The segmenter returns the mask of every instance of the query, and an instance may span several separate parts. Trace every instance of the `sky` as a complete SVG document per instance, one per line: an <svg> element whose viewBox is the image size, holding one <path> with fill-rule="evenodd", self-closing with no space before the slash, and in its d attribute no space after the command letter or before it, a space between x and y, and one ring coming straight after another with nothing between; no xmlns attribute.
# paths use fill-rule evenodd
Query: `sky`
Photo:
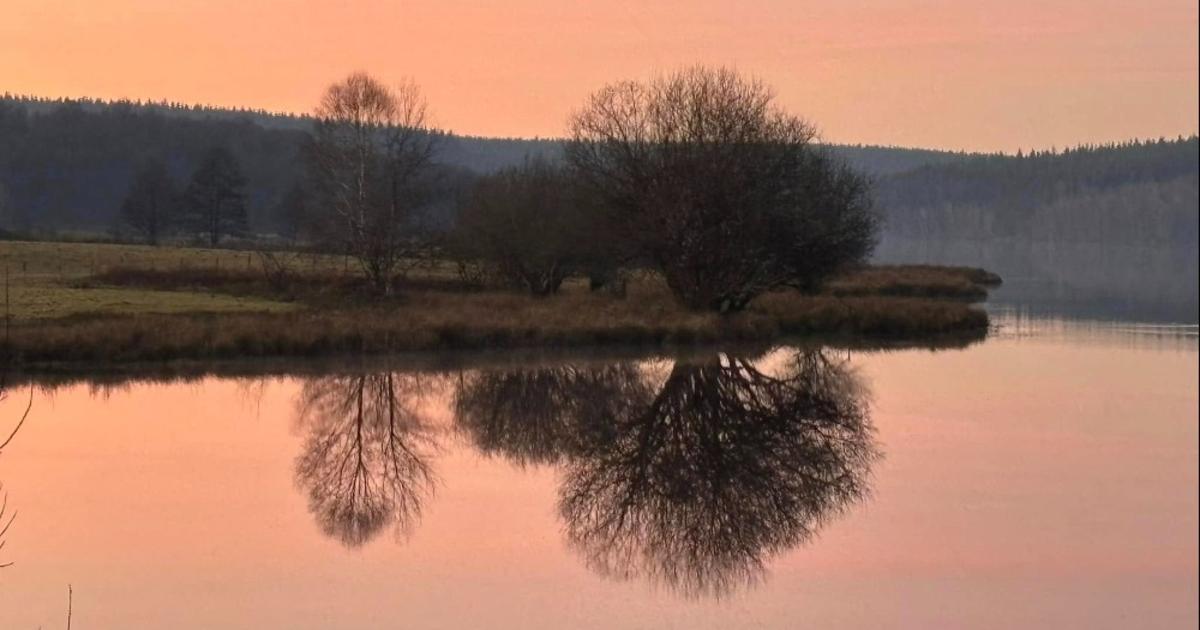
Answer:
<svg viewBox="0 0 1200 630"><path fill-rule="evenodd" d="M410 78L422 87L438 126L460 133L492 136L551 137L564 135L568 116L591 92L614 80L641 79L689 64L728 65L772 84L782 106L817 125L825 141L987 151L1040 148L1195 133L1198 107L1198 13L1196 0L642 0L638 1L496 0L492 2L345 0L0 0L0 92L49 96L150 99L299 112L311 112L325 87L355 70L365 71L388 83Z"/></svg>

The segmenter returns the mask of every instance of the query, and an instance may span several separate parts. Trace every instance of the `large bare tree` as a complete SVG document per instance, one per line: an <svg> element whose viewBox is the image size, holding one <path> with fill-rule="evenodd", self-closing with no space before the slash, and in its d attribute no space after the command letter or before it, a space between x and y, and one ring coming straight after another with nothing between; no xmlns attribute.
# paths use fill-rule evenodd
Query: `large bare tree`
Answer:
<svg viewBox="0 0 1200 630"><path fill-rule="evenodd" d="M355 73L329 87L315 113L317 121L308 157L316 190L322 195L325 213L324 236L338 239L341 246L358 260L372 289L381 294L390 293L393 279L401 264L415 255L420 244L415 228L416 210L420 204L420 178L432 162L433 136L428 128L426 103L415 84L407 81L392 89L363 73Z"/></svg>
<svg viewBox="0 0 1200 630"><path fill-rule="evenodd" d="M814 127L776 106L772 90L758 80L745 78L732 70L691 67L644 83L628 81L612 84L593 94L571 120L567 159L586 184L603 197L619 237L632 244L646 261L659 269L676 295L691 308L736 311L759 294L782 286L812 289L830 274L866 259L874 245L878 222L873 210L868 182L817 145Z"/></svg>
<svg viewBox="0 0 1200 630"><path fill-rule="evenodd" d="M385 372L376 374L336 375L313 379L304 384L299 403L297 422L306 434L303 450L296 462L296 481L308 494L309 507L324 532L350 547L362 546L391 525L399 536L407 532L419 518L423 501L433 488L433 473L427 457L435 446L431 427L419 409L425 386L423 379L413 375Z"/></svg>
<svg viewBox="0 0 1200 630"><path fill-rule="evenodd" d="M601 410L607 429L566 463L558 501L567 540L598 573L620 578L641 577L687 596L722 596L760 580L770 558L811 540L823 525L867 496L870 468L879 456L870 420L868 395L851 366L818 350L802 350L771 370L744 356L714 355L676 362L662 381L653 369L644 371L644 385L610 390L620 401L597 404L594 397L584 408Z"/></svg>

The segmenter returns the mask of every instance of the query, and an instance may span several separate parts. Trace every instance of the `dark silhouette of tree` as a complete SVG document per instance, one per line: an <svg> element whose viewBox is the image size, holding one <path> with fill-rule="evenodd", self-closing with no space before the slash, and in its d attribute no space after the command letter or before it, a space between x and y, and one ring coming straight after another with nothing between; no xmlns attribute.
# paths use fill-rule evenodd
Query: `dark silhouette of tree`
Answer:
<svg viewBox="0 0 1200 630"><path fill-rule="evenodd" d="M493 175L482 177L476 184L467 202L459 212L452 251L460 259L482 262L504 283L540 296L556 293L567 277L585 269L586 255L600 236L594 231L592 216L570 174L561 166L540 158L532 158L519 167L506 168Z"/></svg>
<svg viewBox="0 0 1200 630"><path fill-rule="evenodd" d="M677 362L660 387L625 390L639 398L625 403L621 414L610 418L614 432L568 463L559 501L568 539L600 573L621 578L640 576L689 596L720 595L760 579L767 558L811 539L822 524L865 496L869 466L877 456L865 397L854 372L816 350L795 355L777 376L766 373L746 359L720 355L701 362Z"/></svg>
<svg viewBox="0 0 1200 630"><path fill-rule="evenodd" d="M629 242L618 229L614 229L604 196L581 180L576 172L572 172L574 196L579 207L577 220L582 226L581 232L589 236L579 240L577 250L574 256L580 275L586 277L591 291L604 291L623 297L631 274L646 267L646 262L634 243Z"/></svg>
<svg viewBox="0 0 1200 630"><path fill-rule="evenodd" d="M323 532L349 547L360 547L390 526L400 535L406 533L420 516L422 500L433 490L433 474L427 460L434 444L430 426L417 409L427 383L419 376L385 372L376 374L316 378L304 384L298 409L298 423L305 434L303 449L296 463L296 482L308 494L309 506Z"/></svg>
<svg viewBox="0 0 1200 630"><path fill-rule="evenodd" d="M161 160L150 160L138 171L121 206L121 218L124 224L133 230L149 244L154 245L174 227L179 202L177 186Z"/></svg>
<svg viewBox="0 0 1200 630"><path fill-rule="evenodd" d="M611 428L606 419L620 412L612 408L641 397L630 393L645 385L641 373L634 365L619 363L605 367L567 365L478 371L463 376L455 392L454 406L456 426L467 435L477 449L486 454L502 456L521 466L559 463L586 450L588 444L601 439Z"/></svg>
<svg viewBox="0 0 1200 630"><path fill-rule="evenodd" d="M721 595L759 580L770 557L812 539L820 526L865 496L870 465L878 456L865 392L854 370L820 350L804 350L767 360L779 367L767 371L743 356L719 355L670 363L587 365L581 364L477 371L463 376L454 399L456 426L484 453L504 456L519 465L553 464L565 467L559 505L568 541L598 573L619 578L641 577L691 596Z"/></svg>
<svg viewBox="0 0 1200 630"><path fill-rule="evenodd" d="M424 249L418 213L425 200L428 172L432 164L434 135L427 129L426 103L415 84L407 82L392 90L365 74L356 73L329 87L316 111L313 138L307 152L311 182L328 214L322 223L325 233L358 261L373 290L380 294L391 293L393 281L403 262L416 258Z"/></svg>
<svg viewBox="0 0 1200 630"><path fill-rule="evenodd" d="M10 226L14 224L13 218L13 209L7 189L3 182L0 182L0 229L3 229L3 226Z"/></svg>
<svg viewBox="0 0 1200 630"><path fill-rule="evenodd" d="M247 210L244 190L247 182L236 159L229 150L223 147L214 147L206 155L195 172L185 194L186 220L193 229L205 235L209 245L215 247L223 236L238 236L244 234L247 228Z"/></svg>
<svg viewBox="0 0 1200 630"><path fill-rule="evenodd" d="M273 223L279 226L279 234L289 240L294 240L306 231L313 222L312 215L313 210L309 194L300 183L294 183L286 191L282 197L272 208L272 215Z"/></svg>
<svg viewBox="0 0 1200 630"><path fill-rule="evenodd" d="M586 105L573 117L566 158L587 185L603 197L619 236L635 246L640 255L660 270L673 291L689 308L738 311L757 295L779 287L814 288L834 272L866 260L874 246L878 225L866 179L814 143L816 132L808 123L777 108L768 87L729 70L694 67L646 83L624 82L613 84L592 95Z"/></svg>

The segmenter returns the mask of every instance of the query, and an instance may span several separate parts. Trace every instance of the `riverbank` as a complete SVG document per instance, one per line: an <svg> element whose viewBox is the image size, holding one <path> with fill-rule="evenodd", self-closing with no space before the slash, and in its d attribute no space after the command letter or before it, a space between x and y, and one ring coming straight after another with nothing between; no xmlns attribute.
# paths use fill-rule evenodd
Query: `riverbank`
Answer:
<svg viewBox="0 0 1200 630"><path fill-rule="evenodd" d="M495 289L471 287L457 281L450 266L427 265L410 273L393 298L377 301L361 297L359 277L342 257L295 257L285 278L271 277L256 254L246 252L110 245L1 243L0 248L9 277L8 321L2 349L9 363L27 368L67 364L100 366L139 362L304 357L453 350L579 347L637 345L672 347L716 343L767 342L785 337L839 338L873 343L893 341L924 342L943 337L979 336L988 328L987 314L971 305L996 279L979 270L928 266L869 268L834 280L826 291L815 296L783 291L759 297L745 312L729 316L688 311L677 304L660 281L650 275L634 278L623 296L588 291L582 282L569 283L560 294L543 299Z"/></svg>

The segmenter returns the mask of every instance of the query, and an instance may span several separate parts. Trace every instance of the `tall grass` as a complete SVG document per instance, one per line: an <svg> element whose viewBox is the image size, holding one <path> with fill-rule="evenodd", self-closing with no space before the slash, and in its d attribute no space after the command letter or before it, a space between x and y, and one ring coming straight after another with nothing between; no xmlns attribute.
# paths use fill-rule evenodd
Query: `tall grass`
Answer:
<svg viewBox="0 0 1200 630"><path fill-rule="evenodd" d="M989 288L1000 284L1002 279L998 275L979 268L923 265L891 265L866 267L833 279L826 286L825 293L839 296L862 295L881 295L954 299L977 301L985 299Z"/></svg>
<svg viewBox="0 0 1200 630"><path fill-rule="evenodd" d="M9 338L0 349L7 361L33 367L67 363L101 365L177 360L214 360L257 357L307 357L458 349L610 347L620 345L671 347L716 343L769 341L788 336L822 336L878 342L932 340L940 337L984 334L988 316L968 303L987 294L982 286L999 280L983 270L920 266L867 268L836 279L819 296L780 291L759 297L745 312L729 316L690 311L680 306L660 279L646 274L631 282L625 298L588 292L583 281L568 282L560 294L546 298L466 286L445 269L429 266L403 280L397 297L379 301L365 296L362 277L339 257L304 259L280 282L242 252L227 260L212 258L210 264L163 264L172 260L206 260L222 252L178 251L110 245L31 244L7 253L20 256L25 290L45 292L45 308L26 308L27 316L13 318ZM47 268L57 269L55 256L63 256L64 276L38 273ZM100 256L114 263L91 271Z"/></svg>
<svg viewBox="0 0 1200 630"><path fill-rule="evenodd" d="M907 298L855 297L851 298L811 297L787 294L766 296L744 313L728 317L687 311L668 301L644 303L575 293L541 301L514 294L419 292L410 294L404 303L337 309L317 309L278 313L250 313L100 316L84 316L15 324L4 352L13 361L26 364L66 362L111 363L184 359L217 359L282 356L313 357L324 355L462 349L601 346L617 344L678 345L770 340L789 335L831 335L886 340L920 339L987 329L987 314L961 303Z"/></svg>

